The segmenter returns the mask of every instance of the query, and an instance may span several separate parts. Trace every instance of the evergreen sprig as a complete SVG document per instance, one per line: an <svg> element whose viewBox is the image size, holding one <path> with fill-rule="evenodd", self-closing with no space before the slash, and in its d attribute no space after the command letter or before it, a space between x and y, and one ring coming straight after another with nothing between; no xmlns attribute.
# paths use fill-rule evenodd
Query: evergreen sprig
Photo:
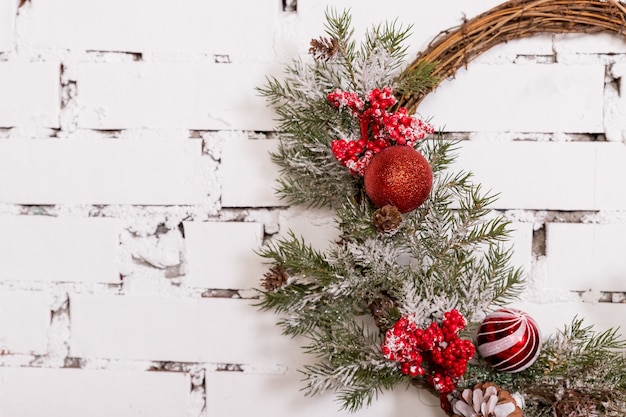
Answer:
<svg viewBox="0 0 626 417"><path fill-rule="evenodd" d="M354 41L350 15L330 10L326 15L326 33L332 41L320 43L338 49L332 58L322 54L324 59L300 59L287 68L284 79L269 78L265 87L258 89L278 113L280 146L272 156L282 171L278 193L293 204L334 209L340 236L336 244L326 251L317 251L293 233L268 244L260 253L272 267L287 275L287 282L281 288L261 291L258 307L280 313L278 324L286 335L303 337L308 341L304 349L316 360L302 369L306 395L336 390L341 406L353 412L373 401L378 394L399 384L426 385L423 379L402 375L397 364L383 358L381 347L386 332L401 316L409 314L424 328L454 307L471 321L515 299L525 287L523 271L511 265L511 248L507 246L510 223L489 208L498 196L484 191L470 173L453 166L459 142L444 140L440 133L415 145L429 161L433 172L433 188L428 199L418 209L402 215L402 223L391 233L380 233L371 222L376 209L365 194L362 177L352 175L336 159L330 147L332 139L361 137L358 122L346 112L340 112L328 103L327 94L338 89L366 94L370 89L391 86L400 94L430 89L434 64L426 64L401 73L405 51L402 46L410 30L394 23L372 27L360 46ZM518 374L496 373L479 359L472 363L460 384L491 381L526 394L532 417L547 417L564 395L583 395L610 415L611 410L624 410L626 383L624 345L613 331L597 334L575 320L570 328L544 343L542 354L533 366ZM471 323L464 335L469 337L479 323Z"/></svg>

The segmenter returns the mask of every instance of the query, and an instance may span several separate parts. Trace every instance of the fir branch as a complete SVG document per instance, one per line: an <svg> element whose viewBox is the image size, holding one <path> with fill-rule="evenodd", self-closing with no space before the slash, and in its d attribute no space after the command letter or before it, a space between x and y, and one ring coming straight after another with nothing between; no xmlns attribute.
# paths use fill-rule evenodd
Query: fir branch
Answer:
<svg viewBox="0 0 626 417"><path fill-rule="evenodd" d="M325 15L326 21L325 26L326 32L331 38L338 40L338 47L339 55L337 60L340 62L343 75L349 80L351 89L356 92L357 88L354 64L356 47L356 43L352 40L354 32L351 26L351 16L348 10L338 13L335 9L331 8L325 11Z"/></svg>
<svg viewBox="0 0 626 417"><path fill-rule="evenodd" d="M376 26L366 32L365 40L355 60L357 88L362 91L369 91L375 88L388 85L394 87L397 82L395 74L403 64L407 49L403 44L410 34L411 26L403 27L395 21Z"/></svg>
<svg viewBox="0 0 626 417"><path fill-rule="evenodd" d="M398 79L395 87L396 96L400 97L404 97L415 94L418 95L423 95L433 90L441 82L440 78L432 75L434 71L437 67L439 63L426 61L421 61L404 71Z"/></svg>
<svg viewBox="0 0 626 417"><path fill-rule="evenodd" d="M275 242L270 243L259 252L260 257L272 260L274 264L284 269L291 275L296 275L301 279L306 278L319 279L322 277L335 277L332 269L324 255L305 242L304 238L299 238L290 230L286 237L282 238Z"/></svg>
<svg viewBox="0 0 626 417"><path fill-rule="evenodd" d="M305 347L308 352L324 359L316 364L306 366L303 371L305 378L306 386L305 391L308 396L331 390L338 391L338 400L342 403L342 407L351 411L356 411L364 405L369 405L379 392L383 389L390 389L406 378L397 372L397 366L383 359L380 354L380 345L382 341L378 333L370 332L366 324L349 319L331 324L323 331L314 332L311 336L311 344Z"/></svg>

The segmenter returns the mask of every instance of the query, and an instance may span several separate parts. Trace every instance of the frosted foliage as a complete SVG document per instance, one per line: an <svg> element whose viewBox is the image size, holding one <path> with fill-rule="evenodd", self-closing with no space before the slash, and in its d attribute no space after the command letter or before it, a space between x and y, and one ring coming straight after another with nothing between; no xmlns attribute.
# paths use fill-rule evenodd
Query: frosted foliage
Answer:
<svg viewBox="0 0 626 417"><path fill-rule="evenodd" d="M320 76L318 69L311 64L301 61L297 61L294 65L294 70L290 75L287 80L293 87L296 92L302 95L303 99L301 105L306 106L309 102L319 100L325 98L324 91L331 90L332 86L325 78L327 77ZM297 106L300 103L293 103Z"/></svg>
<svg viewBox="0 0 626 417"><path fill-rule="evenodd" d="M356 81L361 91L370 91L381 86L394 86L394 73L388 70L397 63L397 58L392 56L390 52L382 48L375 48L365 61L355 63L355 75Z"/></svg>

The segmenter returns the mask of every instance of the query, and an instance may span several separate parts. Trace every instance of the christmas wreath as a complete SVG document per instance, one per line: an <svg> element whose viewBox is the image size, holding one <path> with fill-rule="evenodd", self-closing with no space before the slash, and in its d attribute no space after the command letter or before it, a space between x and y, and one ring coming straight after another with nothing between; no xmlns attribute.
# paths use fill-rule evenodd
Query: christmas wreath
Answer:
<svg viewBox="0 0 626 417"><path fill-rule="evenodd" d="M272 157L282 170L278 192L292 204L333 208L341 238L326 252L317 251L294 233L270 244L260 253L271 265L261 282L259 308L276 312L285 335L306 337L305 351L318 359L303 369L306 394L335 391L344 409L355 411L371 402L380 391L408 383L434 392L447 414L460 417L485 417L626 415L626 344L614 329L599 333L576 317L561 331L542 340L537 323L524 312L505 307L524 290L524 272L510 265L511 252L506 247L510 227L507 220L488 209L495 197L483 191L468 172L451 170L457 143L445 139L432 126L412 114L419 100L449 73L440 69L472 59L446 60L440 46L461 32L466 43L458 48L482 50L472 33L480 33L473 19L456 31L446 32L404 70L405 42L410 30L390 23L371 28L360 45L354 41L349 12L327 11L326 35L311 41L310 58L296 61L287 68L284 79L270 78L260 90L279 115L280 146ZM537 7L565 3L561 1L521 1L515 0L475 18L494 25L490 17L525 19ZM585 3L613 7L614 2L568 1L569 6ZM517 6L525 12L506 14ZM592 20L586 11L586 25Z"/></svg>

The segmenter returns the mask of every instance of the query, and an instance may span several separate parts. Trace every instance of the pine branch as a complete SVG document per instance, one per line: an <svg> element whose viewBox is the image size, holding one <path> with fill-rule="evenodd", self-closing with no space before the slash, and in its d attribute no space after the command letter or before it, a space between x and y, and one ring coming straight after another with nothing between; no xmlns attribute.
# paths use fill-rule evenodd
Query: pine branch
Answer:
<svg viewBox="0 0 626 417"><path fill-rule="evenodd" d="M420 95L424 95L433 90L441 82L440 78L432 75L438 64L435 62L421 61L412 67L403 72L399 78L396 85L396 95L399 97L405 97L413 94Z"/></svg>
<svg viewBox="0 0 626 417"><path fill-rule="evenodd" d="M304 372L306 385L305 391L307 395L314 395L330 390L338 391L338 400L342 403L342 407L354 412L365 405L369 405L381 390L392 388L404 379L397 371L396 365L382 359L379 349L381 340L379 335L368 330L367 326L362 323L358 323L351 319L346 321L331 324L327 330L313 333L311 339L311 344L304 348L310 353L325 358L317 364L305 366Z"/></svg>
<svg viewBox="0 0 626 417"><path fill-rule="evenodd" d="M338 44L340 66L345 79L349 80L351 90L355 91L358 89L355 72L354 65L356 45L352 39L354 32L351 26L351 16L346 10L341 13L331 8L326 10L325 15L326 21L325 26L326 32L332 39L336 39Z"/></svg>

